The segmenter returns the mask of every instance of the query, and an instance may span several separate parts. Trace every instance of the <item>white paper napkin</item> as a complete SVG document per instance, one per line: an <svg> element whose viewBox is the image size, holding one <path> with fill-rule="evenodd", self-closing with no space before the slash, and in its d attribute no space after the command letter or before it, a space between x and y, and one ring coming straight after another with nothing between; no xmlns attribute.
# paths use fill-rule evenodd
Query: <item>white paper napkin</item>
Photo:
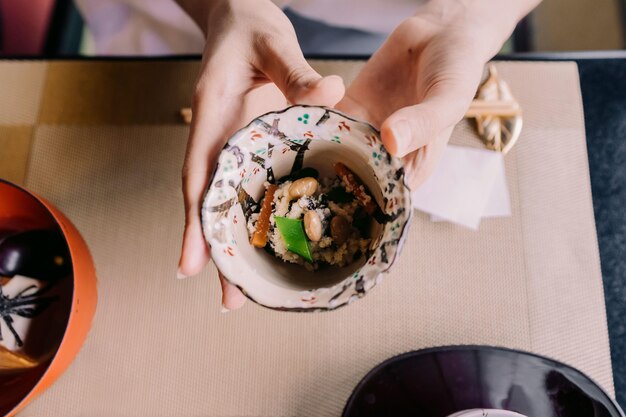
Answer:
<svg viewBox="0 0 626 417"><path fill-rule="evenodd" d="M441 161L429 179L413 193L412 198L414 207L431 215L431 221L449 221L476 230L482 218L510 216L511 212L509 195L506 180L503 157L501 153L488 150L454 146L447 146Z"/></svg>

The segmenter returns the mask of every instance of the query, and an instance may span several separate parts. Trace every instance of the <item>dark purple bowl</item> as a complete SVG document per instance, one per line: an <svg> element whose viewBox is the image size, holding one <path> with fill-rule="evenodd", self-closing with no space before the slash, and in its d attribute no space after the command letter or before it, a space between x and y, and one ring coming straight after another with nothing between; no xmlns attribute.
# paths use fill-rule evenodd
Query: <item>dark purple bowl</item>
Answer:
<svg viewBox="0 0 626 417"><path fill-rule="evenodd" d="M446 417L458 411L477 408L490 408L510 410L532 417L624 417L623 411L595 382L581 372L567 365L538 355L510 349L482 346L453 346L427 349L406 353L387 360L370 371L356 387L343 410L343 417L392 416Z"/></svg>

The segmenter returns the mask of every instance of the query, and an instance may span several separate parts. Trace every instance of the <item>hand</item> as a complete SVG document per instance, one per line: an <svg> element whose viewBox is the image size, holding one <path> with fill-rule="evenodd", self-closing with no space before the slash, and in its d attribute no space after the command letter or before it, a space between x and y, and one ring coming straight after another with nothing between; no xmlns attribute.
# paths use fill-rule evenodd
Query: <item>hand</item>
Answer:
<svg viewBox="0 0 626 417"><path fill-rule="evenodd" d="M337 105L338 109L371 122L381 130L382 140L390 153L404 159L407 178L412 188L419 186L433 170L439 160L454 127L463 117L472 100L481 79L484 64L496 54L515 26L536 0L519 0L514 4L497 0L481 0L470 2L439 0L429 2L412 17L403 22L371 58L348 89L343 100Z"/></svg>
<svg viewBox="0 0 626 417"><path fill-rule="evenodd" d="M337 76L321 77L306 62L299 47L293 27L281 10L268 0L179 0L180 5L193 17L206 34L207 40L192 106L193 115L183 172L183 188L185 207L185 227L178 276L183 277L199 273L209 260L210 252L202 233L200 215L201 200L211 178L215 164L226 140L253 117L268 111L285 107L287 100L292 103L334 106L344 95L343 81ZM222 285L222 305L229 310L241 307L246 298L220 274Z"/></svg>

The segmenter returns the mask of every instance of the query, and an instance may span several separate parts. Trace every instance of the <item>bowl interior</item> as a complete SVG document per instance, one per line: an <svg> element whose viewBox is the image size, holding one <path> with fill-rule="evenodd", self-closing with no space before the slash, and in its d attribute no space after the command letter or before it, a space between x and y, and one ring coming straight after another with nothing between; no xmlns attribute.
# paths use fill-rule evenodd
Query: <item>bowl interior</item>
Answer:
<svg viewBox="0 0 626 417"><path fill-rule="evenodd" d="M233 226L235 244L243 255L243 259L248 263L249 267L257 271L262 279L285 288L297 290L311 290L337 284L360 269L367 260L364 256L342 268L334 267L327 267L319 271L309 271L300 265L284 262L265 251L251 246L249 236L245 221ZM357 175L366 186L379 205L383 205L383 197L380 185L373 171L367 163L365 155L354 151L350 148L333 142L321 141L309 143L308 150L304 156L302 167L313 167L319 172L320 178L337 176L333 167L336 162L342 162ZM273 172L276 178L288 175L291 171L293 164L293 156L287 153L276 155L273 159ZM258 181L250 182L243 187L250 196L254 196L255 202L259 201L264 192L265 173L261 173ZM369 234L373 242L380 241L383 229L381 225L371 220ZM245 218L244 214L250 204L245 202L241 206L241 217Z"/></svg>
<svg viewBox="0 0 626 417"><path fill-rule="evenodd" d="M55 295L62 304L53 310L50 315L50 321L33 323L33 329L36 333L39 329L45 333L52 330L55 335L61 334L52 349L46 353L44 360L34 368L10 372L6 371L0 373L0 416L8 413L16 407L34 388L38 384L57 354L69 320L73 290L73 279L64 279L55 289ZM55 229L62 233L60 227L46 207L31 194L9 183L0 180L0 233L20 232L37 229Z"/></svg>

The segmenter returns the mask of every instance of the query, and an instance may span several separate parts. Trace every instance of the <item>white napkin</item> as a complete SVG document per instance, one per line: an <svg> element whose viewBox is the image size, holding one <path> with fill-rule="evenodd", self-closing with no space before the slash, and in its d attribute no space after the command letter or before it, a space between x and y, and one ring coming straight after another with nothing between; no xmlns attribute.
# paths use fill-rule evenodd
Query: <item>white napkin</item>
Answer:
<svg viewBox="0 0 626 417"><path fill-rule="evenodd" d="M412 198L414 207L431 215L431 221L449 221L472 229L477 230L482 218L493 217L503 217L511 215L510 201L506 180L503 157L501 153L488 150L454 146L449 145L445 151L441 161L433 173L425 183L413 192Z"/></svg>

